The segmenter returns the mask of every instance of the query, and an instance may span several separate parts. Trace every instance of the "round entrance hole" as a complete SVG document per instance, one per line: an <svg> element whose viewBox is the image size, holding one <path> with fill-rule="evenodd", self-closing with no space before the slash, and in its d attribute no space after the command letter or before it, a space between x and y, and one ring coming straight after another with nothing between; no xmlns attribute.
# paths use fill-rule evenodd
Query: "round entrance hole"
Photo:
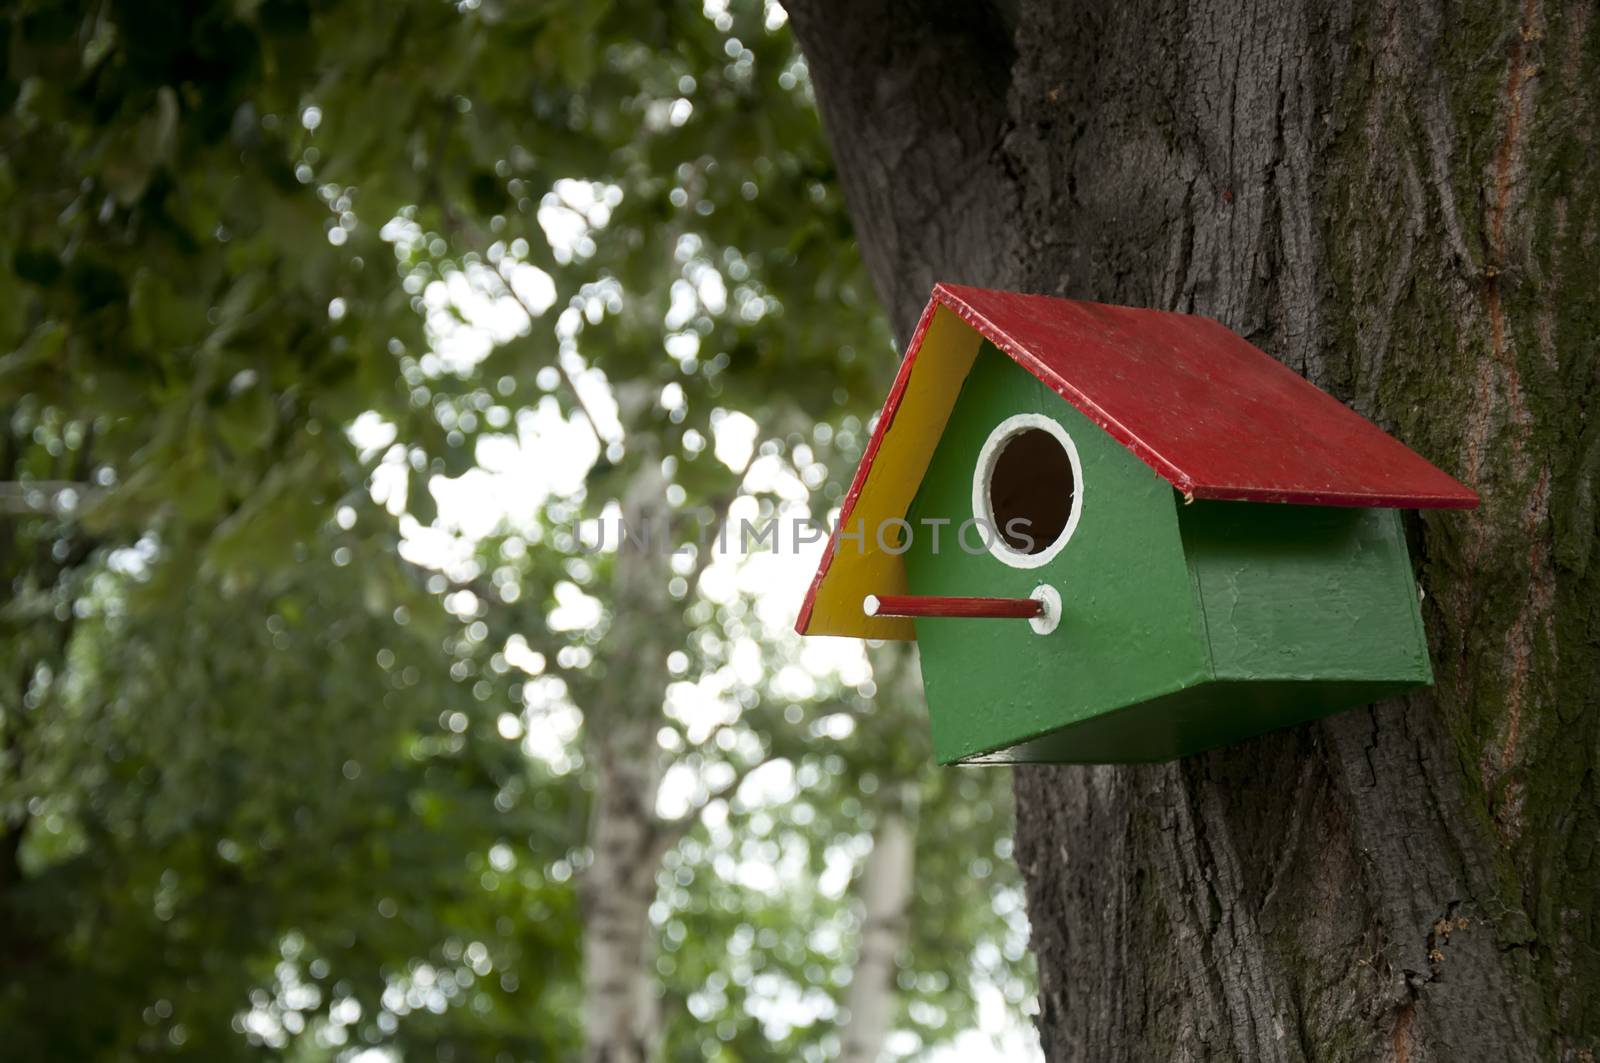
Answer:
<svg viewBox="0 0 1600 1063"><path fill-rule="evenodd" d="M991 433L978 462L973 490L974 514L987 525L989 551L1005 564L1021 568L1039 567L1054 557L1074 532L1081 510L1081 469L1075 445L1057 421L1039 414L1021 414L1008 418Z"/></svg>

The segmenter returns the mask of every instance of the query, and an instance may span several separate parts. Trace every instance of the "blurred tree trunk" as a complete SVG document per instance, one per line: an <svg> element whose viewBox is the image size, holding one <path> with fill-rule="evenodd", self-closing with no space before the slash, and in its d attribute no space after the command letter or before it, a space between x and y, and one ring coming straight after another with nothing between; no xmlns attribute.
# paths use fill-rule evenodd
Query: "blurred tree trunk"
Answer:
<svg viewBox="0 0 1600 1063"><path fill-rule="evenodd" d="M1410 524L1437 680L1435 689L1165 766L1018 770L1018 842L1040 970L1043 1045L1052 1060L1593 1060L1600 1038L1600 565L1595 556L1600 434L1600 21L1592 3L1377 3L977 0L796 0L790 5L868 263L903 340L936 278L1194 312L1216 317L1481 491L1475 513L1424 513Z"/></svg>
<svg viewBox="0 0 1600 1063"><path fill-rule="evenodd" d="M848 1021L844 1028L839 1063L874 1063L882 1053L887 1034L896 1015L898 955L905 944L907 912L914 882L917 788L913 782L897 783L880 806L871 849L856 887L861 903L861 925L857 959L847 998Z"/></svg>
<svg viewBox="0 0 1600 1063"><path fill-rule="evenodd" d="M614 618L609 638L617 649L603 678L586 699L585 755L594 776L594 793L589 832L590 863L579 880L584 922L584 1022L586 1059L592 1063L643 1063L653 1055L660 1037L653 931L648 911L657 894L656 876L666 848L674 838L655 815L662 756L656 738L667 679L666 659L682 630L666 588L670 577L668 554L657 545L629 547L619 542L612 590ZM667 503L659 457L642 437L635 437L646 452L621 503L623 526L645 536L662 525Z"/></svg>
<svg viewBox="0 0 1600 1063"><path fill-rule="evenodd" d="M621 527L647 539L616 544L607 665L599 680L577 692L586 709L583 750L595 784L587 837L588 859L579 883L584 925L583 1021L586 1063L645 1063L660 1056L665 1033L656 968L656 930L649 917L664 856L698 821L706 803L715 798L732 798L740 782L759 763L739 763L731 776L679 819L662 819L656 809L664 756L657 740L668 679L667 656L689 637L682 604L669 594L670 554L658 537L668 528L669 506L656 440L637 430L628 436L640 454L621 503ZM858 960L846 1005L851 1017L843 1033L843 1062L870 1063L880 1055L897 1008L897 958L903 946L913 878L918 787L903 779L887 784L871 851L855 887L863 911ZM892 646L874 656L874 670L897 705L910 705L921 691L912 655ZM721 505L691 573L691 591L708 562L728 505ZM617 395L625 413L648 400L648 392L623 385ZM744 473L733 474L735 493Z"/></svg>

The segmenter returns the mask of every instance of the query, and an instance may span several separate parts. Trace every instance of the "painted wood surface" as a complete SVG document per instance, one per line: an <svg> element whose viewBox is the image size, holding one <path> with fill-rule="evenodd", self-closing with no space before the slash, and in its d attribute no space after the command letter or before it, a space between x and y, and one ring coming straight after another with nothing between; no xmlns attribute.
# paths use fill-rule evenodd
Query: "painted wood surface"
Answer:
<svg viewBox="0 0 1600 1063"><path fill-rule="evenodd" d="M1216 680L1088 718L1017 745L965 758L964 763L1005 764L1036 763L1156 763L1172 761L1204 749L1234 744L1280 728L1399 694L1415 684L1352 681Z"/></svg>
<svg viewBox="0 0 1600 1063"><path fill-rule="evenodd" d="M1187 495L1192 497L1358 507L1469 508L1477 504L1476 494L1345 405L1214 320L1200 316L939 283L932 298L953 308L961 317Z"/></svg>
<svg viewBox="0 0 1600 1063"><path fill-rule="evenodd" d="M916 622L936 756L943 762L1063 761L1102 763L1169 760L1398 693L1432 679L1398 511L1207 501L1189 503L1084 417L989 343L983 343L908 515L915 531L927 520L947 521L936 550L931 536L914 534L906 558L912 589L919 595L958 595L984 589L1022 595L1041 582L1059 590L1063 599L1060 625L1048 636L976 619L921 619ZM996 424L1020 411L1038 412L1059 422L1080 449L1082 518L1069 546L1041 569L1014 570L984 551L963 550L950 531L971 515L971 485L980 444Z"/></svg>
<svg viewBox="0 0 1600 1063"><path fill-rule="evenodd" d="M1472 507L1477 495L1350 409L1210 318L937 283L918 325L843 505L839 522L799 611L795 629L801 633L910 639L913 629L899 618L864 616L858 606L865 593L904 591L903 559L875 542L875 532L886 520L901 519L920 485L981 335L1187 497L1357 507Z"/></svg>
<svg viewBox="0 0 1600 1063"><path fill-rule="evenodd" d="M1398 511L1386 509L1354 509L1199 501L1178 510L1188 563L1201 601L1215 673L1220 679L1372 680L1421 685L1432 680L1414 580Z"/></svg>
<svg viewBox="0 0 1600 1063"><path fill-rule="evenodd" d="M1064 601L1060 625L1049 635L986 620L917 620L916 624L936 756L944 764L996 750L1113 709L1186 689L1211 677L1203 626L1185 563L1173 488L991 344L983 344L908 516L919 533L924 519L952 521L942 529L936 553L930 534L915 534L905 558L912 588L918 594L959 595L983 592L1021 597L1041 583L1056 587ZM995 423L1024 410L1054 418L1076 442L1081 463L1083 503L1079 525L1067 549L1039 569L1012 569L983 550L970 552L957 541L955 529L971 515L971 483L980 447Z"/></svg>
<svg viewBox="0 0 1600 1063"><path fill-rule="evenodd" d="M925 310L841 508L841 514L795 623L798 633L909 640L915 637L910 620L897 617L867 617L860 607L865 594L903 594L907 587L905 568L894 541L880 541L878 534L888 520L903 518L920 483L982 338L949 309L931 301Z"/></svg>
<svg viewBox="0 0 1600 1063"><path fill-rule="evenodd" d="M1032 598L1010 598L898 595L868 595L863 604L863 612L868 616L890 616L914 618L1029 619L1043 615L1045 602Z"/></svg>

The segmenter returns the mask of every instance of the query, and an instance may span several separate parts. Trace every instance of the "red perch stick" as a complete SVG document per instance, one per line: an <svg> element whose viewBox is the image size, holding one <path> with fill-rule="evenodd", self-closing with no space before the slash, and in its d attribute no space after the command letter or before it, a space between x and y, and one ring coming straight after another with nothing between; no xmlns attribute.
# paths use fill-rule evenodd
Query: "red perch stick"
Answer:
<svg viewBox="0 0 1600 1063"><path fill-rule="evenodd" d="M863 602L863 612L870 617L943 617L1028 619L1040 616L1044 608L1044 602L1031 598L961 597L898 595L867 595Z"/></svg>

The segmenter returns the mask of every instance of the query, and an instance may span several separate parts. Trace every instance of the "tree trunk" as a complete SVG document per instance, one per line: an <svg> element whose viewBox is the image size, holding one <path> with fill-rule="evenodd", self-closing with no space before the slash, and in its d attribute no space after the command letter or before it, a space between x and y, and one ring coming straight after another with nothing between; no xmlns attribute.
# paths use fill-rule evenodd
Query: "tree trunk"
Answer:
<svg viewBox="0 0 1600 1063"><path fill-rule="evenodd" d="M905 942L906 916L914 880L916 784L904 783L882 805L873 838L873 847L866 860L858 886L862 909L860 943L847 999L848 1021L844 1028L839 1063L874 1063L880 1058L891 1023L895 1017L897 957Z"/></svg>
<svg viewBox="0 0 1600 1063"><path fill-rule="evenodd" d="M868 263L903 340L936 278L1200 313L1219 319L1482 492L1479 511L1423 514L1409 524L1437 680L1434 689L1165 766L1019 769L1017 838L1040 971L1042 1044L1052 1060L1593 1060L1600 1041L1600 573L1595 557L1600 385L1600 26L1592 3L1381 3L963 0L939 6L896 0L796 0L790 5Z"/></svg>
<svg viewBox="0 0 1600 1063"><path fill-rule="evenodd" d="M654 898L659 856L655 853L650 804L640 803L654 798L654 791L641 788L617 765L622 755L609 750L604 755L614 767L597 767L595 805L589 837L592 860L581 881L584 918L584 1008L585 1058L590 1063L646 1063L659 1037L659 1017L653 968L654 944L649 909Z"/></svg>
<svg viewBox="0 0 1600 1063"><path fill-rule="evenodd" d="M656 876L668 840L654 810L661 776L661 753L656 741L663 693L668 677L665 661L677 626L665 616L668 554L653 540L648 545L617 543L607 673L586 696L585 754L595 779L588 842L590 862L579 880L584 922L584 1012L585 1058L588 1063L644 1063L655 1054L660 1037L654 935L648 912L657 894ZM623 527L641 535L659 535L665 519L665 483L653 454L643 460L620 505Z"/></svg>

